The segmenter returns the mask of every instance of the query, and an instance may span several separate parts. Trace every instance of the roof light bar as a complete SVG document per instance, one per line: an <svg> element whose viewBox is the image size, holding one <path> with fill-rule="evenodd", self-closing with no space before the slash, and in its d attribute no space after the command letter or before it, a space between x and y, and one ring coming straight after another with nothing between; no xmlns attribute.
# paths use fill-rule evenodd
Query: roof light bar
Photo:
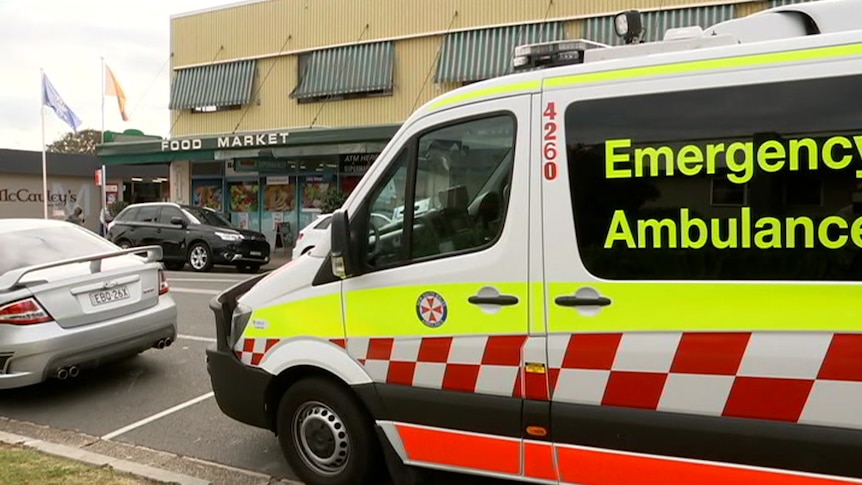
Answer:
<svg viewBox="0 0 862 485"><path fill-rule="evenodd" d="M515 48L513 59L513 70L517 72L539 68L543 68L584 63L584 52L589 49L607 47L606 45L582 39L520 45Z"/></svg>

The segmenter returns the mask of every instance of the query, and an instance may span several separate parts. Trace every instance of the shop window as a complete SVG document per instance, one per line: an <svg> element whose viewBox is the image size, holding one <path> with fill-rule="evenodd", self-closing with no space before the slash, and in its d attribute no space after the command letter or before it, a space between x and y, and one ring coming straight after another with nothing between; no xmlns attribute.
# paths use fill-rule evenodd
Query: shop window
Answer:
<svg viewBox="0 0 862 485"><path fill-rule="evenodd" d="M500 236L507 211L508 190L511 180L514 145L515 119L507 114L449 125L424 133L400 154L370 198L371 203L366 211L365 224L368 236L366 257L369 267L379 268L470 252L490 246Z"/></svg>

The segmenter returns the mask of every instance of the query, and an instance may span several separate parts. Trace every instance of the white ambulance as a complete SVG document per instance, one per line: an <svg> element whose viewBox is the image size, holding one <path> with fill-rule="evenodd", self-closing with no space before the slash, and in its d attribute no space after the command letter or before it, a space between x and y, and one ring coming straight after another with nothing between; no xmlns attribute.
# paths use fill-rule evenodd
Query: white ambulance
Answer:
<svg viewBox="0 0 862 485"><path fill-rule="evenodd" d="M236 420L276 432L289 466L308 485L363 485L388 472L396 483L411 483L427 468L534 483L607 485L696 484L862 484L862 29L862 1L822 0L767 11L712 27L670 30L661 42L639 43L640 17L635 10L618 15L616 26L627 45L612 47L581 40L518 47L512 61L520 72L448 92L419 109L403 125L332 221L331 240L274 272L242 283L213 299L219 343L207 352L212 385L221 410ZM373 226L372 213L390 216L398 206L407 209L389 225Z"/></svg>

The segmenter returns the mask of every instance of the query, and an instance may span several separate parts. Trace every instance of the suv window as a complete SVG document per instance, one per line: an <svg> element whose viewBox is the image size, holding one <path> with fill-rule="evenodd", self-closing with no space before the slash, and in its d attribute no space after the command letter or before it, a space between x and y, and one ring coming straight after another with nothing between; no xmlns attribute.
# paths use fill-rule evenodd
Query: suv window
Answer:
<svg viewBox="0 0 862 485"><path fill-rule="evenodd" d="M367 264L373 268L476 250L491 245L501 233L507 209L507 189L510 183L514 148L516 123L513 116L505 114L485 118L468 120L434 129L423 134L402 151L370 198L371 206L364 222L368 231ZM404 227L404 220L413 220L408 231ZM409 240L409 249L402 244ZM415 173L411 181L409 173Z"/></svg>
<svg viewBox="0 0 862 485"><path fill-rule="evenodd" d="M139 208L137 207L130 207L124 211L120 214L114 219L117 222L125 222L134 221L137 215Z"/></svg>
<svg viewBox="0 0 862 485"><path fill-rule="evenodd" d="M171 218L175 217L179 217L183 219L187 219L177 207L169 206L163 206L161 209L158 220L159 224L171 224Z"/></svg>
<svg viewBox="0 0 862 485"><path fill-rule="evenodd" d="M862 98L858 94L862 75L837 78L771 83L610 98L574 102L566 108L565 118L569 181L579 253L587 270L599 278L618 279L754 280L860 280L862 272Z"/></svg>
<svg viewBox="0 0 862 485"><path fill-rule="evenodd" d="M158 218L159 206L145 206L138 208L135 219L138 222L149 223L153 223L157 222Z"/></svg>

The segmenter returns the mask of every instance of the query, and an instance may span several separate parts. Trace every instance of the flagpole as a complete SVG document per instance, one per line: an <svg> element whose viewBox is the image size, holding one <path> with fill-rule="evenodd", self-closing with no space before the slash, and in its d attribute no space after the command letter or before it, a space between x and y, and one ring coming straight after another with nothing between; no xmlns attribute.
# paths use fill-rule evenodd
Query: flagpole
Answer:
<svg viewBox="0 0 862 485"><path fill-rule="evenodd" d="M48 203L47 176L46 149L45 123L44 104L44 69L40 67L40 75L41 79L40 86L40 104L41 126L42 148L42 166L43 218L48 220Z"/></svg>
<svg viewBox="0 0 862 485"><path fill-rule="evenodd" d="M105 104L106 78L105 59L102 55L101 60L101 117L100 144L105 143ZM101 198L100 209L101 213L99 218L101 221L107 210L107 193L106 188L107 184L106 175L106 168L103 163L101 166ZM106 236L106 225L102 224L102 228L105 236Z"/></svg>

